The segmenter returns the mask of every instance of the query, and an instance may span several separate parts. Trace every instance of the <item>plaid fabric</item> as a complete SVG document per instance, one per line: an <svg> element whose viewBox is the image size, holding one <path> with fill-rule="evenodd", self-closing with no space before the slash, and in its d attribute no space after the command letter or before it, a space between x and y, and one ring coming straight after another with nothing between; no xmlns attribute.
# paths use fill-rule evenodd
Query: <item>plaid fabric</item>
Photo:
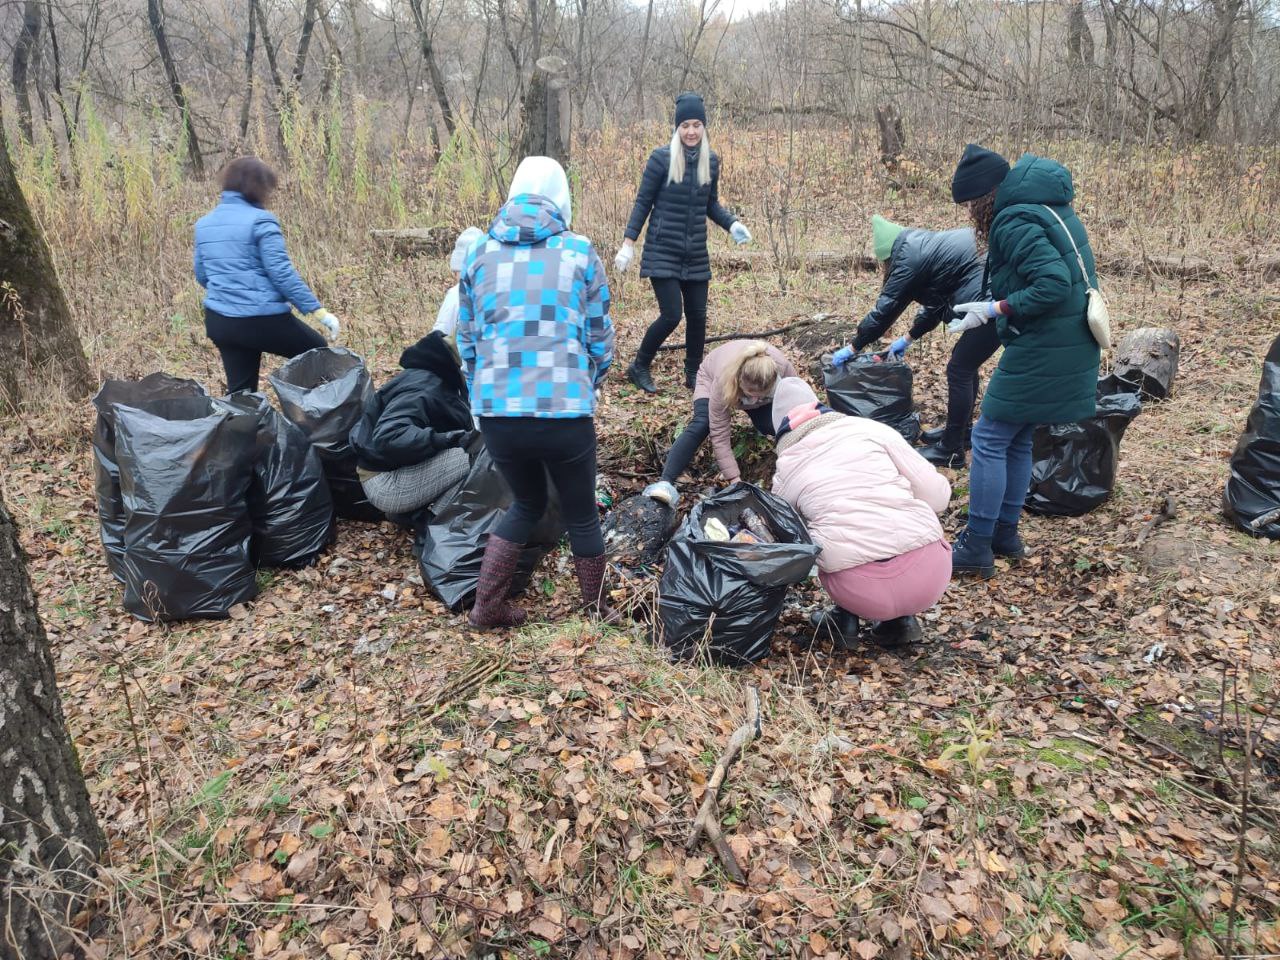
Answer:
<svg viewBox="0 0 1280 960"><path fill-rule="evenodd" d="M490 227L488 240L471 249L460 277L457 340L470 388L472 414L481 417L527 416L553 418L593 416L595 406L594 392L612 363L614 332L609 316L610 297L605 270L589 239L568 230L557 208L544 197L525 193L508 201Z"/></svg>

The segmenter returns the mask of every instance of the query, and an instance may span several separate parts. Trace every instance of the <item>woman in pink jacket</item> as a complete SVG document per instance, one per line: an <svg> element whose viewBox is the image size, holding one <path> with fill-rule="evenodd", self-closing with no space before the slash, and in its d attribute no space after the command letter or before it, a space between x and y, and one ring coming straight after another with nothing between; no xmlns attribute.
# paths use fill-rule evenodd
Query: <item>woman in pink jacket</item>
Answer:
<svg viewBox="0 0 1280 960"><path fill-rule="evenodd" d="M749 340L727 343L708 354L698 368L693 395L693 417L669 451L660 480L645 488L646 495L674 506L678 499L675 482L692 461L702 443L709 435L720 472L730 484L741 477L731 442L732 417L735 410L745 411L758 432L766 436L773 436L772 401L777 382L782 378L796 376L796 369L779 350L763 341Z"/></svg>
<svg viewBox="0 0 1280 960"><path fill-rule="evenodd" d="M828 627L840 649L851 649L859 635L859 619L873 621L866 638L885 647L918 641L922 631L916 615L934 605L945 592L951 577L951 551L938 518L949 502L950 483L893 429L872 420L835 413L820 405L812 389L798 377L780 380L774 397L773 414L778 454L773 490L797 510L821 552L818 558L819 579L837 607L814 620L816 625Z"/></svg>

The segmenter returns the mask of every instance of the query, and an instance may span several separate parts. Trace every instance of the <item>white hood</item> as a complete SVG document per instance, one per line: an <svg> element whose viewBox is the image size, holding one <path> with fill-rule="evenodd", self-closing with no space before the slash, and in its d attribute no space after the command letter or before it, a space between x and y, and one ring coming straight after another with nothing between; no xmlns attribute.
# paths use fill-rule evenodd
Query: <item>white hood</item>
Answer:
<svg viewBox="0 0 1280 960"><path fill-rule="evenodd" d="M508 194L508 201L521 194L533 194L545 197L559 209L566 227L571 226L571 198L569 184L564 170L560 164L552 158L541 156L528 156L521 161L512 180Z"/></svg>

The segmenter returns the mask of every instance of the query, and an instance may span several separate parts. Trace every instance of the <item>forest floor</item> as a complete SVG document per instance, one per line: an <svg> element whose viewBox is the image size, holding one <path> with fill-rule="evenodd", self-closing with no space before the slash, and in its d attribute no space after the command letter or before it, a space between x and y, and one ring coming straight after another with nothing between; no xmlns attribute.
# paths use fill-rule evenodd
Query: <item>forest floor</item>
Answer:
<svg viewBox="0 0 1280 960"><path fill-rule="evenodd" d="M1030 559L987 582L958 581L926 618L926 642L902 656L868 648L846 655L814 640L806 615L824 601L813 581L794 589L767 660L743 670L670 663L641 626L607 630L576 619L577 595L564 550L543 562L529 600L531 625L507 634L475 634L423 589L407 534L388 525L340 524L337 543L308 571L261 573L261 596L222 622L146 625L126 615L97 543L88 405L53 415L35 407L0 432L5 500L22 526L72 732L110 848L94 905L81 921L89 957L769 957L1045 956L1150 958L1280 954L1280 720L1276 720L1280 561L1277 545L1238 534L1219 514L1228 459L1256 391L1260 358L1279 327L1280 283L1229 272L1213 280L1107 277L1118 330L1169 324L1182 336L1182 367L1173 399L1146 407L1125 435L1113 499L1084 518L1027 518ZM439 264L389 261L355 241L349 250L312 248L352 342L384 381L401 346L426 329L447 283ZM641 488L689 410L673 354L658 361L659 398L638 396L620 374L653 310L647 285L632 274L615 290L620 360L600 413L602 478L617 499ZM712 286L711 333L763 330L823 311L837 316L779 339L801 366L844 340L877 289L872 273L789 275L785 294L773 273L723 271ZM98 369L131 375L162 367L219 388L220 370L184 295L95 328L88 342ZM684 847L709 772L743 713L748 685L762 694L763 732L733 769L720 799L726 833L748 882L733 884L708 846ZM916 397L927 425L942 415L947 339L939 332L911 350ZM153 282L117 271L68 279L78 310L99 315L127 284ZM910 197L894 200L900 217L939 229L959 223L955 209ZM748 479L768 483L773 450L738 424ZM959 470L944 524L952 534L963 523L967 474ZM1176 517L1147 530L1163 497L1176 501ZM644 578L626 581L618 600L654 591ZM1240 810L1247 738L1250 809ZM704 451L696 470L707 488L714 468Z"/></svg>

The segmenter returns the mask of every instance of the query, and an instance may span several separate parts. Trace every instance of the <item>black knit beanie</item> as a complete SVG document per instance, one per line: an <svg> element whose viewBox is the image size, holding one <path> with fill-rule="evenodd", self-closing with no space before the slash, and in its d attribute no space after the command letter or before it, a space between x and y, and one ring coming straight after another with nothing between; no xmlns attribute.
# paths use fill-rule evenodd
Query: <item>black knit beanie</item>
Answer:
<svg viewBox="0 0 1280 960"><path fill-rule="evenodd" d="M690 120L699 120L705 125L707 121L705 107L702 97L695 93L686 92L681 94L676 98L675 105L674 126L678 127L684 122Z"/></svg>
<svg viewBox="0 0 1280 960"><path fill-rule="evenodd" d="M953 200L958 204L963 203L983 197L999 186L1011 169L1008 161L999 154L971 142L966 146L953 176L952 187Z"/></svg>

